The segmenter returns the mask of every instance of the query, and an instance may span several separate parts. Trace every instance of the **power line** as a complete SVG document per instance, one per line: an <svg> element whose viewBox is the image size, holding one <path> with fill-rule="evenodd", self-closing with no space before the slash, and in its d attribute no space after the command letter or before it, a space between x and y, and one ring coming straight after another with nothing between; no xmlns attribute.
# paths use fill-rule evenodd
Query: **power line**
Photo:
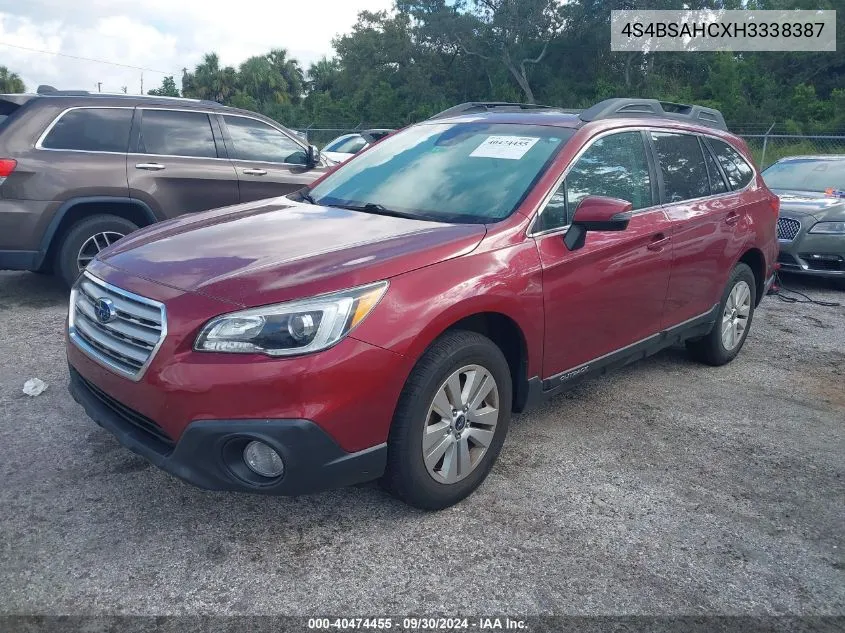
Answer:
<svg viewBox="0 0 845 633"><path fill-rule="evenodd" d="M175 76L179 72L165 71L144 67L137 66L87 57L68 54L53 51L49 51L1 42L0 46L4 46L32 52L53 55L78 60L93 62L143 71L147 71L157 73L164 75L171 75Z"/></svg>

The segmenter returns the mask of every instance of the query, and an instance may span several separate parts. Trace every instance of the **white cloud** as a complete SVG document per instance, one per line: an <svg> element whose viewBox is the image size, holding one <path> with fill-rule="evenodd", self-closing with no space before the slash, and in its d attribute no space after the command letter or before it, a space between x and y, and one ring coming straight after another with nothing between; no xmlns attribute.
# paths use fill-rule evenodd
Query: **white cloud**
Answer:
<svg viewBox="0 0 845 633"><path fill-rule="evenodd" d="M213 0L88 0L82 3L59 0L0 0L0 64L21 75L30 90L41 84L49 84L61 89L97 90L97 82L102 82L102 91L116 92L126 85L130 93L140 93L141 70L40 53L25 49L36 49L142 67L162 72L143 71L144 90L158 86L164 74L174 74L178 85L182 67L193 68L205 52L217 52L224 64L237 65L249 56L265 53L272 48L284 48L305 67L323 56L333 56L331 41L334 37L350 30L361 10L390 10L394 0L258 0L236 3Z"/></svg>

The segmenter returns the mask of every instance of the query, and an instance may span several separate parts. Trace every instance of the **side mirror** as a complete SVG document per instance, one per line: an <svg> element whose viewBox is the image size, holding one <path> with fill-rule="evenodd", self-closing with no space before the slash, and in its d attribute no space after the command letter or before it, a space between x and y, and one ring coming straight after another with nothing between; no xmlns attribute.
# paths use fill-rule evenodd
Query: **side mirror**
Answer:
<svg viewBox="0 0 845 633"><path fill-rule="evenodd" d="M564 243L571 252L584 246L587 231L621 231L626 229L630 220L629 212L633 209L632 203L625 200L601 196L587 196L577 205L570 227L564 236Z"/></svg>
<svg viewBox="0 0 845 633"><path fill-rule="evenodd" d="M313 167L319 164L321 155L320 150L314 145L309 145L307 150L306 157L306 162L309 167Z"/></svg>

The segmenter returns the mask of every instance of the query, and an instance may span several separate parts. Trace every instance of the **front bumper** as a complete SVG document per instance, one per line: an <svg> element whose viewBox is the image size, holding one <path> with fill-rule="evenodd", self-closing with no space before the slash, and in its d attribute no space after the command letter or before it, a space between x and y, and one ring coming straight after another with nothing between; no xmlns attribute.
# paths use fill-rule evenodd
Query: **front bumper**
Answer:
<svg viewBox="0 0 845 633"><path fill-rule="evenodd" d="M174 476L204 489L246 492L276 495L298 495L351 485L376 479L384 472L387 452L386 443L353 453L346 452L314 422L302 419L210 420L195 421L188 425L177 442L172 442L165 434L156 432L155 423L113 399L83 377L70 365L70 393L96 423L112 433L122 445ZM277 479L267 479L254 474L243 463L241 455L244 445L251 440L259 440L273 447L283 458L285 473Z"/></svg>
<svg viewBox="0 0 845 633"><path fill-rule="evenodd" d="M782 217L799 222L801 226L792 240L778 239L780 251L778 258L780 269L784 272L832 278L845 278L845 236L839 235L809 233L810 229L818 220L811 215L788 215L782 213Z"/></svg>

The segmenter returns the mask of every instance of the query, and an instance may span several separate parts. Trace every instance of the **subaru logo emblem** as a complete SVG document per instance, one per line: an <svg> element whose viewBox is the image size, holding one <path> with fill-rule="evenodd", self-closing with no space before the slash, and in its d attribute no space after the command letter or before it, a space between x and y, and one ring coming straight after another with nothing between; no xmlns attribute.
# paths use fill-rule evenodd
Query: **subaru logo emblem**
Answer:
<svg viewBox="0 0 845 633"><path fill-rule="evenodd" d="M99 322L105 324L110 322L116 318L116 310L113 301L107 298L98 298L94 305L95 314Z"/></svg>

